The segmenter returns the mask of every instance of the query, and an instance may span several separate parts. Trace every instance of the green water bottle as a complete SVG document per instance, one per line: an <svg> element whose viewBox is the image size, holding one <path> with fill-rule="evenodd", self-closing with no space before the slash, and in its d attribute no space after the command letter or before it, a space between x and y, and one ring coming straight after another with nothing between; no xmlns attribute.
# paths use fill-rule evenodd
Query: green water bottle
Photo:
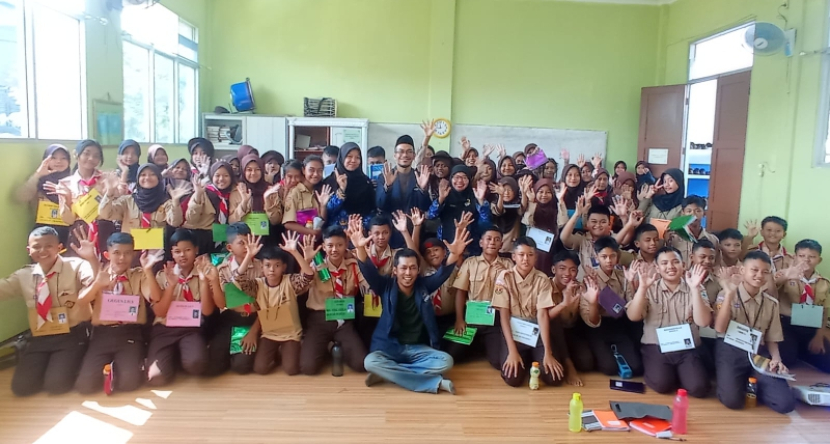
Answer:
<svg viewBox="0 0 830 444"><path fill-rule="evenodd" d="M314 258L314 264L318 271L318 275L319 279L323 282L328 282L331 278L330 272L325 265L325 261L321 252L318 251Z"/></svg>
<svg viewBox="0 0 830 444"><path fill-rule="evenodd" d="M570 402L569 411L569 416L568 427L570 432L580 432L582 429L582 420L583 404L580 393L573 393L573 396Z"/></svg>

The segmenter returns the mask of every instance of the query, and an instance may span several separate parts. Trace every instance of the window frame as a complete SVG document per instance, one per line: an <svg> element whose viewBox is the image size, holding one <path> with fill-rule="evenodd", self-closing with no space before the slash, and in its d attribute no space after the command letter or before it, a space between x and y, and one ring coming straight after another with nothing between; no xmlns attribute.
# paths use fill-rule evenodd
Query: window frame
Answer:
<svg viewBox="0 0 830 444"><path fill-rule="evenodd" d="M819 168L830 168L830 147L827 146L830 141L830 8L825 7L825 24L823 34L824 41L822 50L817 52L821 55L821 75L820 80L818 112L812 166ZM830 2L826 2L827 7Z"/></svg>
<svg viewBox="0 0 830 444"><path fill-rule="evenodd" d="M22 25L23 49L24 61L23 65L25 85L26 131L26 137L0 136L0 143L22 143L42 141L58 141L75 140L75 138L40 138L40 124L37 111L37 88L35 80L36 74L35 58L37 50L35 46L35 7L46 8L70 18L78 21L80 44L78 50L80 83L79 87L81 122L79 141L89 137L89 101L87 87L87 73L86 26L84 13L71 13L47 3L42 3L35 0L21 0L22 8Z"/></svg>
<svg viewBox="0 0 830 444"><path fill-rule="evenodd" d="M755 24L755 19L733 26L716 33L694 41L690 42L689 47L689 51L687 73L687 83L703 82L715 79L720 77L747 71L751 70L754 66L754 55L753 62L749 67L740 68L735 70L717 73L702 77L692 78L692 67L696 54L697 45L720 37L738 30L746 28Z"/></svg>
<svg viewBox="0 0 830 444"><path fill-rule="evenodd" d="M132 44L148 51L148 65L150 73L150 78L148 99L149 119L148 138L151 140L136 140L140 143L152 143L185 144L188 140L179 140L180 121L179 116L179 70L181 64L195 70L195 82L194 86L195 96L195 112L193 118L193 123L196 133L193 137L198 137L200 125L199 120L199 96L200 68L199 63L177 54L172 54L157 49L154 45L135 39L129 32L122 30L121 35L122 41ZM155 103L156 83L155 68L156 70L156 55L173 61L174 66L173 75L173 84L174 104L171 118L173 125L173 142L157 142L156 137L156 120ZM198 43L199 29L177 14L179 24L184 24L193 29L194 41ZM122 56L122 70L124 65L123 54ZM122 74L122 92L124 87Z"/></svg>

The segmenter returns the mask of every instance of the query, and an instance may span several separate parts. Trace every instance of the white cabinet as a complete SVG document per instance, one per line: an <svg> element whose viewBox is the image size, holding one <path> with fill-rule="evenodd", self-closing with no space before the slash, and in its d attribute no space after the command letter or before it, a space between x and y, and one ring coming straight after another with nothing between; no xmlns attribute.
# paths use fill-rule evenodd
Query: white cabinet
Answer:
<svg viewBox="0 0 830 444"><path fill-rule="evenodd" d="M272 150L279 152L288 158L287 141L287 118L282 116L276 116L245 114L219 114L205 113L202 117L202 136L212 141L217 151L223 154L236 152L240 146L245 144L253 146L261 153ZM216 127L221 128L217 137Z"/></svg>
<svg viewBox="0 0 830 444"><path fill-rule="evenodd" d="M290 117L288 121L288 151L287 158L301 160L310 155L321 155L323 148L327 145L335 145L339 147L348 142L355 142L360 146L363 158L363 165L366 170L366 152L368 148L368 119L331 118Z"/></svg>
<svg viewBox="0 0 830 444"><path fill-rule="evenodd" d="M244 140L246 144L253 146L262 154L268 151L275 150L286 156L286 150L287 134L286 127L287 119L283 117L257 116L248 116L246 119Z"/></svg>

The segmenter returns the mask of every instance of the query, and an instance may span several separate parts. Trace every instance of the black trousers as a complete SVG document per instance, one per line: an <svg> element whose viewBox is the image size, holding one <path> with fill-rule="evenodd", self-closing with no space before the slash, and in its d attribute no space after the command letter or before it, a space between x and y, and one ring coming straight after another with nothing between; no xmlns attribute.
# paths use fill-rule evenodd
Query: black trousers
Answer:
<svg viewBox="0 0 830 444"><path fill-rule="evenodd" d="M200 328L174 327L167 327L161 324L157 324L153 326L147 354L148 386L159 386L167 384L174 380L179 364L186 373L194 375L201 375L205 371L208 361L208 355L206 343Z"/></svg>
<svg viewBox="0 0 830 444"><path fill-rule="evenodd" d="M781 323L784 334L784 341L779 344L779 349L782 361L788 367L795 365L799 359L812 365L824 373L830 373L830 342L825 337L824 341L825 353L819 354L814 354L809 351L808 346L815 336L817 329L800 326L791 325L791 317L787 316L781 315Z"/></svg>
<svg viewBox="0 0 830 444"><path fill-rule="evenodd" d="M795 398L786 380L762 375L754 371L749 361L747 352L725 343L722 338L718 338L715 349L717 372L717 395L722 404L731 409L742 409L745 405L746 388L749 376L757 378L758 396L758 401L779 413L785 414L795 410ZM768 353L762 349L758 353L769 357Z"/></svg>
<svg viewBox="0 0 830 444"><path fill-rule="evenodd" d="M533 347L517 342L515 344L521 357L524 368L520 368L515 376L508 376L502 370L501 375L506 384L512 387L519 387L524 383L525 379L529 374L533 362L538 362L540 367L540 380L549 386L558 386L563 383L563 379L556 379L553 373L548 373L544 367L543 360L545 356L545 351L541 336L536 346ZM565 357L560 349L552 345L552 356L564 366ZM504 338L502 340L501 361L503 365L509 354L509 350Z"/></svg>
<svg viewBox="0 0 830 444"><path fill-rule="evenodd" d="M231 336L233 327L244 327L253 325L257 318L256 313L252 313L248 316L229 309L222 312L219 318L218 329L208 343L208 363L204 375L211 376L216 376L226 372L229 368L238 374L247 374L252 372L254 364L255 352L251 354L239 353L231 355L230 350Z"/></svg>
<svg viewBox="0 0 830 444"><path fill-rule="evenodd" d="M504 344L504 340L500 324L499 312L497 310L495 316L494 326L475 326L477 329L472 343L468 346L448 341L442 339L442 349L453 357L454 364L462 363L483 355L494 369L501 370L504 361L502 355L502 348ZM446 316L452 317L452 327L455 323L455 314ZM446 332L447 327L442 331Z"/></svg>
<svg viewBox="0 0 830 444"><path fill-rule="evenodd" d="M82 323L73 328L66 334L36 337L31 338L21 356L14 373L11 385L12 392L17 396L27 396L35 394L43 390L50 394L62 394L71 390L75 383L81 363L89 343L90 327L89 323Z"/></svg>
<svg viewBox="0 0 830 444"><path fill-rule="evenodd" d="M329 355L328 346L330 342L335 341L341 344L344 356L344 362L353 370L361 373L365 372L364 361L367 354L367 350L360 338L353 321L347 321L339 327L337 321L325 321L325 311L311 310L307 320L308 329L304 331L304 337L300 353L300 371L306 375L313 375L317 374Z"/></svg>
<svg viewBox="0 0 830 444"><path fill-rule="evenodd" d="M578 372L592 372L595 368L595 363L593 354L588 339L589 327L583 322L581 318L577 318L576 322L572 327L564 329L564 334L569 356Z"/></svg>
<svg viewBox="0 0 830 444"><path fill-rule="evenodd" d="M639 346L642 335L642 322L634 323L624 316L618 319L603 316L599 327L595 328L588 327L588 333L587 338L596 364L597 370L609 376L618 375L618 367L612 351L612 346L616 346L617 352L623 356L631 369L634 376L641 376L644 372Z"/></svg>
<svg viewBox="0 0 830 444"><path fill-rule="evenodd" d="M142 325L136 324L104 326L93 326L92 334L89 347L83 359L75 386L76 390L83 394L93 393L102 391L104 378L103 373L103 367L107 364L112 363L113 381L115 391L124 392L136 390L142 385L145 379L144 365L145 349L142 333Z"/></svg>
<svg viewBox="0 0 830 444"><path fill-rule="evenodd" d="M710 387L708 375L699 348L667 353L661 353L659 345L651 344L641 344L641 351L644 368L644 380L647 386L658 393L666 394L675 392L679 388L687 389L688 395L699 398L707 397Z"/></svg>

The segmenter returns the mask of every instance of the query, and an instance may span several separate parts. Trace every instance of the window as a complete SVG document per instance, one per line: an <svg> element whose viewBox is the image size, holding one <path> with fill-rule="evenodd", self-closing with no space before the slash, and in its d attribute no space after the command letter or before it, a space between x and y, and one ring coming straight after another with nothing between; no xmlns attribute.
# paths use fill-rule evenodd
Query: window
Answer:
<svg viewBox="0 0 830 444"><path fill-rule="evenodd" d="M751 68L753 64L753 53L751 48L747 48L745 44L745 35L748 28L754 26L753 22L740 27L729 30L693 43L690 46L689 81Z"/></svg>
<svg viewBox="0 0 830 444"><path fill-rule="evenodd" d="M198 121L198 40L197 29L160 4L155 4L149 7L145 5L133 6L126 5L122 11L121 22L123 37L124 117L125 137L143 142L174 143L183 143L197 135Z"/></svg>
<svg viewBox="0 0 830 444"><path fill-rule="evenodd" d="M830 30L829 34L825 36L824 47L822 51L816 51L822 56L822 80L820 96L818 121L816 127L817 132L814 161L814 166L825 167L830 167ZM830 22L830 17L826 17L827 21Z"/></svg>
<svg viewBox="0 0 830 444"><path fill-rule="evenodd" d="M0 0L0 137L77 140L86 137L86 106L84 29L83 24L84 0Z"/></svg>

